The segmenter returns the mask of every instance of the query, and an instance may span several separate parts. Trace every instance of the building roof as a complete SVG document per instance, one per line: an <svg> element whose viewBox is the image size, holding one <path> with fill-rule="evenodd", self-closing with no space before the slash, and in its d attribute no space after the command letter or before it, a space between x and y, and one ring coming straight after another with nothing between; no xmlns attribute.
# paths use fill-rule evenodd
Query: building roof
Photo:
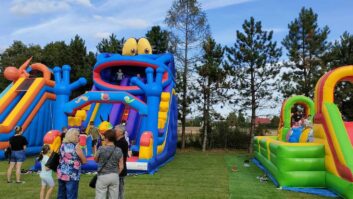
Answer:
<svg viewBox="0 0 353 199"><path fill-rule="evenodd" d="M262 117L256 117L255 120L255 125L264 124L270 124L271 123L271 119Z"/></svg>

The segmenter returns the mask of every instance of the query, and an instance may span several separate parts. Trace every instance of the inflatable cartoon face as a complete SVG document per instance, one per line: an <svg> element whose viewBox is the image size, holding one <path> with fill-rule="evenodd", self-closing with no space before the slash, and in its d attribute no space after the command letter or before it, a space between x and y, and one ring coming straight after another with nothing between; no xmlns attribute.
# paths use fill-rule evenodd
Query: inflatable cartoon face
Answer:
<svg viewBox="0 0 353 199"><path fill-rule="evenodd" d="M137 54L141 55L142 54L152 54L152 48L149 42L146 38L140 38L137 42L135 38L129 38L124 44L122 52L122 55L129 56L133 56Z"/></svg>
<svg viewBox="0 0 353 199"><path fill-rule="evenodd" d="M146 38L141 38L138 40L137 49L137 53L140 54L152 54L152 48L149 42Z"/></svg>
<svg viewBox="0 0 353 199"><path fill-rule="evenodd" d="M165 54L153 55L152 48L149 42L146 38L141 38L137 40L134 38L128 38L124 44L122 50L122 55L118 54L106 53L99 54L97 57L97 62L94 67L93 72L93 79L95 86L101 90L117 90L126 91L132 94L143 94L143 90L130 82L131 78L136 77L141 80L146 80L146 68L156 69L165 65L169 65L166 60L170 60L171 55L167 53ZM162 82L171 81L173 77L168 75L168 71L165 71ZM102 96L102 100L110 100L106 96ZM165 59L160 59L165 56Z"/></svg>

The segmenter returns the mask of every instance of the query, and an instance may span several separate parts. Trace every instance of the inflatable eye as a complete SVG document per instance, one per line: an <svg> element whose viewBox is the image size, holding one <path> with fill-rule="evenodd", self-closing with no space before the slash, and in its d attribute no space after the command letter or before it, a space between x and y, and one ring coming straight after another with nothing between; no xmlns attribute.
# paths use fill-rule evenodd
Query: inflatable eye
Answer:
<svg viewBox="0 0 353 199"><path fill-rule="evenodd" d="M141 38L138 40L137 49L137 54L152 54L152 48L149 42L146 38Z"/></svg>
<svg viewBox="0 0 353 199"><path fill-rule="evenodd" d="M130 38L128 39L127 39L123 46L122 53L122 55L131 56L132 56L136 55L137 47L137 42L135 38Z"/></svg>

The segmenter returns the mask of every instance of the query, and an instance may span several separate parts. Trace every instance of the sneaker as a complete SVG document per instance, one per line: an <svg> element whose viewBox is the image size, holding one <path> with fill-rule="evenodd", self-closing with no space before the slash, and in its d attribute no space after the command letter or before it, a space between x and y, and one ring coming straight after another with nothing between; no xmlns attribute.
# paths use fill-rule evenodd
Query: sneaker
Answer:
<svg viewBox="0 0 353 199"><path fill-rule="evenodd" d="M267 176L262 176L261 178L260 176L260 181L268 181L268 180Z"/></svg>

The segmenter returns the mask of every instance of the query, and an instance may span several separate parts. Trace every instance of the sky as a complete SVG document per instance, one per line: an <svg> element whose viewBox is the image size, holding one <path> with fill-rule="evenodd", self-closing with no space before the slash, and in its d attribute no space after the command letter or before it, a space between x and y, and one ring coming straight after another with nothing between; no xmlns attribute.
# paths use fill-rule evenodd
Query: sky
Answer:
<svg viewBox="0 0 353 199"><path fill-rule="evenodd" d="M173 0L55 0L0 0L0 52L10 46L14 40L20 40L27 44L39 44L43 46L52 41L64 41L69 42L77 33L85 40L88 50L95 52L97 43L112 33L116 34L118 38L141 37L154 25L159 25L166 29L164 19L168 10L172 4ZM345 0L199 0L207 16L211 29L212 35L219 44L231 46L236 40L235 31L240 30L244 21L252 16L257 20L261 20L264 30L274 30L274 38L279 44L288 32L288 24L297 17L302 7L311 7L318 15L318 27L329 26L330 30L328 41L336 41L345 30L353 34L353 1Z"/></svg>
<svg viewBox="0 0 353 199"><path fill-rule="evenodd" d="M165 28L164 19L168 10L172 4L171 0L78 0L0 0L0 51L4 50L15 40L20 40L27 44L39 44L43 46L52 41L62 40L68 42L77 34L83 37L89 50L96 51L95 47L99 41L113 33L119 37L142 37L152 25L159 25ZM288 32L287 25L296 17L303 6L312 7L319 16L318 20L320 28L327 24L331 31L328 39L333 42L345 31L353 32L352 20L353 16L353 1L343 0L262 0L199 0L207 15L213 36L221 45L231 45L235 42L235 30L240 30L243 22L251 16L257 20L261 20L265 30L274 30L274 38L279 44Z"/></svg>

